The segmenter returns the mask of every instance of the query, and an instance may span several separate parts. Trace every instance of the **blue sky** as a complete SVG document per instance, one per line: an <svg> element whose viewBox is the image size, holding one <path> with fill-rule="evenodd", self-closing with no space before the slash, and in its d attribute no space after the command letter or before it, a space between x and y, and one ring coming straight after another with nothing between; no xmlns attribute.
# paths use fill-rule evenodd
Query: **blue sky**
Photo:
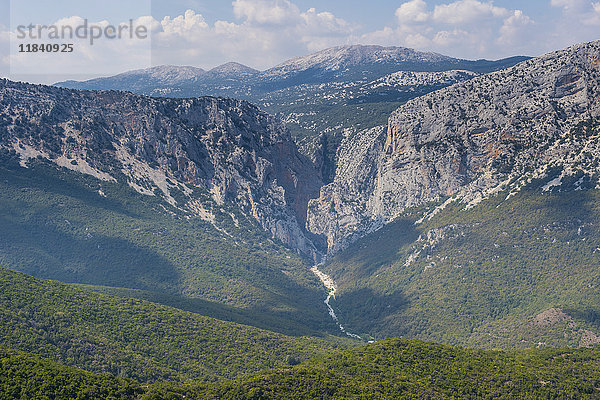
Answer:
<svg viewBox="0 0 600 400"><path fill-rule="evenodd" d="M360 43L410 47L420 50L437 52L456 57L474 59L483 58L494 59L516 55L538 55L580 42L600 39L600 0L383 0L372 2L353 0L153 0L107 0L96 2L69 0L12 0L18 10L10 21L9 0L0 0L0 50L2 75L9 75L6 65L23 65L8 57L9 50L14 51L15 44L8 46L12 23L20 18L35 24L72 23L80 16L91 21L117 23L138 18L152 30L151 58L145 57L143 52L150 50L131 42L85 48L83 44L76 44L77 60L62 57L56 68L64 71L67 77L77 70L80 75L93 70L89 75L106 75L132 68L163 64L190 65L208 68L230 61L237 61L259 69L265 69L294 56L304 55L331 46ZM55 78L40 71L40 77L28 79L46 82ZM43 64L50 67L59 57L45 58ZM42 59L29 57L27 64L39 64Z"/></svg>

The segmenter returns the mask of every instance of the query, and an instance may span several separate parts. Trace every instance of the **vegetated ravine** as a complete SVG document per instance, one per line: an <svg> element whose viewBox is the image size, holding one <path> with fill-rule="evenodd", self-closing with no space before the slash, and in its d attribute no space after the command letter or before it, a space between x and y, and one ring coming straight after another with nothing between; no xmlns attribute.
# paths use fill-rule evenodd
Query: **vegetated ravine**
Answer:
<svg viewBox="0 0 600 400"><path fill-rule="evenodd" d="M332 278L328 275L319 270L318 267L323 263L312 266L311 270L319 279L322 283L328 290L327 296L324 302L328 309L329 314L334 321L338 326L343 333L350 337L361 340L367 340L359 335L349 332L340 322L330 302L331 298L335 298L335 294L337 289L335 283ZM372 340L368 340L369 344L373 342Z"/></svg>

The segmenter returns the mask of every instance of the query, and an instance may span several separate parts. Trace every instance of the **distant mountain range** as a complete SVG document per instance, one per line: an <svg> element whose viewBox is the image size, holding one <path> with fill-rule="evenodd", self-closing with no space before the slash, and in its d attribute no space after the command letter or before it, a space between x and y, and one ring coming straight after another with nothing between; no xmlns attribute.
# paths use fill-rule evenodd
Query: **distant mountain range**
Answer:
<svg viewBox="0 0 600 400"><path fill-rule="evenodd" d="M161 66L140 70L131 71L111 77L99 78L81 82L75 81L59 82L56 86L75 89L98 90L128 90L139 94L154 95L168 95L172 97L195 97L209 95L241 98L256 101L262 96L277 90L299 85L376 79L400 71L425 72L436 72L454 70L464 70L480 73L485 73L508 67L529 58L526 57L513 57L496 61L481 60L473 61L453 58L434 53L419 52L408 48L354 45L331 48L306 56L294 58L264 71L259 71L238 63L232 62L224 64L207 71L196 67Z"/></svg>
<svg viewBox="0 0 600 400"><path fill-rule="evenodd" d="M208 71L189 67L161 66L143 70L132 71L111 77L100 78L82 82L69 81L55 84L61 87L92 90L123 90L151 96L182 97L215 96L229 97L251 101L266 111L284 120L303 153L315 161L327 183L333 179L337 157L337 148L343 137L350 133L384 123L390 113L407 100L483 73L487 73L511 66L529 57L513 57L496 61L481 60L473 61L454 58L434 53L420 52L408 48L354 45L331 48L306 56L294 58L262 72L236 63L228 63ZM398 79L398 73L418 73L412 80Z"/></svg>

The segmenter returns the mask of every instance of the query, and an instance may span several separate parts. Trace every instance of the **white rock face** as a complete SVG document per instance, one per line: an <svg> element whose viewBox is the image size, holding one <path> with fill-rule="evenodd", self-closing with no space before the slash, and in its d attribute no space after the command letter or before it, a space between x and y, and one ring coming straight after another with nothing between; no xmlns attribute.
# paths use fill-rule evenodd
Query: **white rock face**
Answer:
<svg viewBox="0 0 600 400"><path fill-rule="evenodd" d="M396 88L398 89L410 87L435 86L441 85L446 86L461 82L463 82L478 76L476 72L459 70L450 70L452 71L434 72L423 72L401 71L388 75L376 80L368 85L369 89L386 88Z"/></svg>
<svg viewBox="0 0 600 400"><path fill-rule="evenodd" d="M598 180L600 151L597 129L600 117L600 41L579 45L524 62L506 70L478 77L410 101L393 113L387 126L361 132L348 140L341 151L335 181L321 189L320 198L310 201L307 226L311 232L327 236L330 253L337 251L355 238L380 227L407 208L452 197L472 206L482 199L503 189L518 190L532 178L544 176L551 167L559 167L566 176L582 171L593 179Z"/></svg>
<svg viewBox="0 0 600 400"><path fill-rule="evenodd" d="M161 196L173 206L197 212L199 216L210 220L208 209L189 196L194 187L211 194L215 204L230 202L239 208L241 212L256 219L263 228L285 244L317 259L317 251L303 229L308 199L317 197L321 184L320 175L308 158L302 156L281 122L246 102L235 100L210 98L182 99L159 99L118 92L83 92L0 80L0 150L20 157L22 165L27 165L28 160L39 156L64 167L102 179L125 182L142 194Z"/></svg>

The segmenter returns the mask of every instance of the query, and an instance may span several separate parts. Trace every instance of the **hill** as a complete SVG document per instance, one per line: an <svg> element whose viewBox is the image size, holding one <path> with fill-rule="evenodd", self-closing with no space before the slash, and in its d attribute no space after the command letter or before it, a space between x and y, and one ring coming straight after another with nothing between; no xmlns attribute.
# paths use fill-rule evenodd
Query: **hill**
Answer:
<svg viewBox="0 0 600 400"><path fill-rule="evenodd" d="M246 216L229 203L215 208L214 220L209 220L192 209L172 206L161 197L142 195L124 182L109 182L63 168L43 159L30 160L27 168L21 167L19 157L5 153L0 164L0 227L0 265L25 272L40 278L60 280L64 282L143 290L153 293L153 299L170 297L175 305L189 300L204 307L193 309L220 318L226 318L294 335L313 334L318 330L336 329L329 321L322 302L323 290L302 259L271 239L251 217ZM199 190L193 195L205 201L208 197Z"/></svg>
<svg viewBox="0 0 600 400"><path fill-rule="evenodd" d="M0 346L0 399L46 399L65 400L69 399L90 400L104 399L123 400L131 400L139 398L143 391L139 384L133 381L121 378L116 378L109 374L95 374L71 367L66 367L58 363L46 360L26 353L6 348Z"/></svg>
<svg viewBox="0 0 600 400"><path fill-rule="evenodd" d="M504 191L468 210L459 203L449 205L429 220L415 224L423 213L423 209L405 213L394 222L360 240L335 256L322 269L333 277L338 287L335 300L330 301L342 323L356 333L366 333L378 338L400 336L447 343L489 348L528 348L554 346L593 346L600 343L599 290L600 237L596 228L600 223L600 190L577 190L577 178L552 191L542 190L553 178L534 181L530 187L510 196Z"/></svg>
<svg viewBox="0 0 600 400"><path fill-rule="evenodd" d="M551 349L516 352L483 351L456 348L435 344L403 340L388 340L305 363L297 367L279 370L248 378L199 389L190 396L200 399L223 399L227 398L246 399L256 398L267 399L352 399L356 398L389 399L508 399L575 398L590 399L599 397L598 372L598 350Z"/></svg>
<svg viewBox="0 0 600 400"><path fill-rule="evenodd" d="M237 376L270 368L293 364L308 358L329 353L346 345L313 338L295 338L230 322L226 322L136 299L122 299L85 290L54 281L39 280L21 273L0 269L0 342L6 346L94 372L107 372L117 376L131 378L144 382L167 380L184 381L210 381Z"/></svg>
<svg viewBox="0 0 600 400"><path fill-rule="evenodd" d="M0 397L20 393L31 396L56 394L54 398L58 400L75 398L76 393L81 399L102 398L153 400L164 399L322 399L356 399L360 398L379 399L542 399L561 398L594 399L600 397L598 375L600 366L598 350L549 349L514 352L486 351L457 348L436 344L404 340L389 340L308 361L298 366L274 370L232 381L200 385L184 385L169 383L158 383L149 387L104 375L96 375L59 365L25 354L1 348ZM33 372L35 379L23 379Z"/></svg>

